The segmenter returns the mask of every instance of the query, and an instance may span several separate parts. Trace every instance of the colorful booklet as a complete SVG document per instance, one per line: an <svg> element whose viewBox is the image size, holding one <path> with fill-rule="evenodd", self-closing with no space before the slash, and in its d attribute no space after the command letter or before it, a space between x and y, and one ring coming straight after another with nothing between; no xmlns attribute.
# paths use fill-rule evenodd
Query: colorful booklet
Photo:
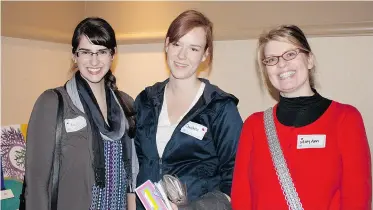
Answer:
<svg viewBox="0 0 373 210"><path fill-rule="evenodd" d="M171 206L164 189L161 183L154 183L149 180L148 180L134 190L144 206L146 210L172 210Z"/></svg>

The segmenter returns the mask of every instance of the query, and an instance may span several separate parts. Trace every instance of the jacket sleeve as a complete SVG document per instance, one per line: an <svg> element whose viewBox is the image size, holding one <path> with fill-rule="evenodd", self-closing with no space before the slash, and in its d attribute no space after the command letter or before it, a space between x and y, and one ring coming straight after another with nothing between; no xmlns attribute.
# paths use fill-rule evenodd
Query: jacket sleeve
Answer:
<svg viewBox="0 0 373 210"><path fill-rule="evenodd" d="M136 114L136 126L137 124L136 132L134 140L135 147L138 160L138 164L140 164L142 162L143 154L141 150L141 147L139 139L139 132L141 132L139 128L141 128L141 124L144 122L141 122L141 102L141 92L136 98L134 103Z"/></svg>
<svg viewBox="0 0 373 210"><path fill-rule="evenodd" d="M178 206L178 210L228 210L232 209L229 201L225 194L219 191L214 191L207 193L200 198L186 205L182 205Z"/></svg>
<svg viewBox="0 0 373 210"><path fill-rule="evenodd" d="M365 129L361 115L357 109L349 105L340 131L339 144L343 167L341 186L341 210L347 210L351 209L358 210L366 210L371 209L372 197L371 159L369 146Z"/></svg>
<svg viewBox="0 0 373 210"><path fill-rule="evenodd" d="M244 123L239 142L234 171L232 189L231 200L233 209L238 210L251 210L251 195L249 177L249 167L253 138L253 134L252 129L254 129L253 116L255 115L251 115Z"/></svg>
<svg viewBox="0 0 373 210"><path fill-rule="evenodd" d="M242 119L238 111L236 104L232 101L228 101L221 109L217 116L212 124L212 134L215 144L219 161L218 174L219 172L222 179L219 188L219 190L229 196L230 196L232 183L233 171L236 153L239 138L242 127Z"/></svg>
<svg viewBox="0 0 373 210"><path fill-rule="evenodd" d="M50 205L50 192L49 181L53 158L53 154L55 142L55 136L57 119L58 101L57 95L51 90L47 90L38 98L34 106L28 125L26 144L25 176L26 182L25 196L26 202L26 209L48 210Z"/></svg>

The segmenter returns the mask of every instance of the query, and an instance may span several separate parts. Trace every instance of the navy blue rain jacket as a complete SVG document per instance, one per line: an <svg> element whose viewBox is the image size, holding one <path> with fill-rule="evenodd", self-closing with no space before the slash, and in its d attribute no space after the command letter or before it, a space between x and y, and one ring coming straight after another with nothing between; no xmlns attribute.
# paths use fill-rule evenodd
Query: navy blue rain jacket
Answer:
<svg viewBox="0 0 373 210"><path fill-rule="evenodd" d="M168 80L156 84L143 90L137 97L135 101L135 107L137 114L137 127L135 139L135 144L139 162L139 173L137 177L137 187L149 179L154 182L158 182L164 174L169 174L177 176L186 186L189 201L192 201L207 193L217 189L230 196L232 182L232 178L236 152L239 138L242 126L242 120L237 109L238 99L234 96L223 91L214 85L210 84L208 80L199 79L206 84L203 94L194 106L184 117L176 128L165 148L163 155L160 157L157 150L156 141L156 135L159 115L162 107L164 90ZM202 140L181 132L181 128L190 121L200 124L207 127L207 131ZM141 209L142 205L137 202L137 209Z"/></svg>

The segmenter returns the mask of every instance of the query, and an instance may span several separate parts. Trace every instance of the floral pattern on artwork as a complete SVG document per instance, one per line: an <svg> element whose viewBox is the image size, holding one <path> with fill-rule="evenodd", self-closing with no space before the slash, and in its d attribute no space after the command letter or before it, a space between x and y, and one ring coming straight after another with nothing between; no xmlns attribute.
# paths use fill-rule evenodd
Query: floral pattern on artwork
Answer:
<svg viewBox="0 0 373 210"><path fill-rule="evenodd" d="M1 128L1 157L4 176L5 178L9 178L17 180L23 181L23 179L25 168L25 155L26 151L25 132L24 125L14 125L12 126L6 126Z"/></svg>

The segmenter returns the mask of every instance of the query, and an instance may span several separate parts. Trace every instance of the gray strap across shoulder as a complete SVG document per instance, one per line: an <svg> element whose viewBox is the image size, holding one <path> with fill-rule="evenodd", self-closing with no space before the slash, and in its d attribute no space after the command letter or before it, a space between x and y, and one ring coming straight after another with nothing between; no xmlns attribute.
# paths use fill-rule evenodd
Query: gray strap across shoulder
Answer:
<svg viewBox="0 0 373 210"><path fill-rule="evenodd" d="M292 180L291 176L280 145L273 117L273 108L271 107L264 112L264 120L265 130L270 151L274 167L275 167L277 176L281 186L285 198L290 210L303 210L303 208L297 192Z"/></svg>

